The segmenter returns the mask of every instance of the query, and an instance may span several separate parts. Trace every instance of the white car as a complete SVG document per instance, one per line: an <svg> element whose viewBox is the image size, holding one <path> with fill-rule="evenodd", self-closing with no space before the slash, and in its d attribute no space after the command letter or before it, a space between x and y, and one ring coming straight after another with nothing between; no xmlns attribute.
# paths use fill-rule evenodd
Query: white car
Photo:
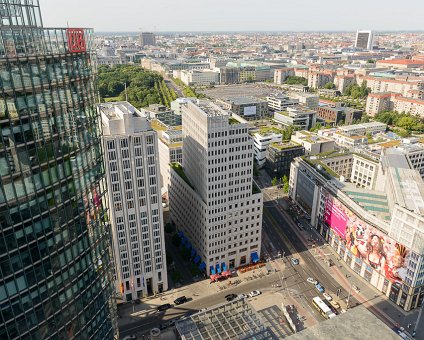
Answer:
<svg viewBox="0 0 424 340"><path fill-rule="evenodd" d="M325 292L324 291L323 295L326 300L330 302L331 301L333 300L330 294L329 294Z"/></svg>
<svg viewBox="0 0 424 340"><path fill-rule="evenodd" d="M248 298L248 295L244 294L240 294L239 293L238 298L244 299Z"/></svg>
<svg viewBox="0 0 424 340"><path fill-rule="evenodd" d="M257 296L261 294L261 291L257 290L254 290L249 293L249 297L253 297Z"/></svg>
<svg viewBox="0 0 424 340"><path fill-rule="evenodd" d="M308 277L307 280L307 282L315 285L318 283L316 280L311 277Z"/></svg>

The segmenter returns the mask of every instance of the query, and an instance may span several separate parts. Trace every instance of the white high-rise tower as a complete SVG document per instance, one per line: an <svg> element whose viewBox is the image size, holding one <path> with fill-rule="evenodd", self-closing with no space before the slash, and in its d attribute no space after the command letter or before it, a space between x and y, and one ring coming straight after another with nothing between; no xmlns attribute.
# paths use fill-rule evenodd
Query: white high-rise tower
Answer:
<svg viewBox="0 0 424 340"><path fill-rule="evenodd" d="M122 294L122 298L127 301L168 289L167 278L165 248L158 153L158 142L156 133L151 127L146 117L127 102L99 104L98 109L101 115L103 126L103 136L109 203L109 214L113 237L113 245L115 257L117 290Z"/></svg>
<svg viewBox="0 0 424 340"><path fill-rule="evenodd" d="M248 132L248 125L240 123L231 117L226 111L209 101L203 101L196 104L189 102L182 107L183 147L183 164L174 164L171 168L171 184L169 189L171 218L187 239L197 256L201 269L206 269L208 274L218 273L253 262L258 262L260 255L262 219L262 194L253 182L253 141Z"/></svg>

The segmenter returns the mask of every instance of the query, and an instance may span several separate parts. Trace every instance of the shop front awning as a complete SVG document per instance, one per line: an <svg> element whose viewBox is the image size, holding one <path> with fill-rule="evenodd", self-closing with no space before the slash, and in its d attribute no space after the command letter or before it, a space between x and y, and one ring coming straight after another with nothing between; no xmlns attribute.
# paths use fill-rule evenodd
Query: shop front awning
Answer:
<svg viewBox="0 0 424 340"><path fill-rule="evenodd" d="M211 275L215 275L216 271L215 273L215 268L212 266L210 266L210 271Z"/></svg>
<svg viewBox="0 0 424 340"><path fill-rule="evenodd" d="M190 255L191 253L191 257L195 257L196 255L196 250L193 248L192 247L191 251Z"/></svg>
<svg viewBox="0 0 424 340"><path fill-rule="evenodd" d="M232 271L227 270L222 272L222 276L229 277L232 275L231 272Z"/></svg>
<svg viewBox="0 0 424 340"><path fill-rule="evenodd" d="M186 242L185 246L188 250L189 249L192 247L190 242L187 240L187 244Z"/></svg>
<svg viewBox="0 0 424 340"><path fill-rule="evenodd" d="M206 266L205 262L202 262L199 266L199 270L203 270L207 267Z"/></svg>
<svg viewBox="0 0 424 340"><path fill-rule="evenodd" d="M220 264L216 264L216 271L219 275L220 274L222 270L221 269L219 265Z"/></svg>
<svg viewBox="0 0 424 340"><path fill-rule="evenodd" d="M221 267L223 272L225 272L227 269L226 265L223 261L223 263L221 263Z"/></svg>
<svg viewBox="0 0 424 340"><path fill-rule="evenodd" d="M259 260L259 258L257 252L252 252L251 255L251 259L253 263L257 263Z"/></svg>
<svg viewBox="0 0 424 340"><path fill-rule="evenodd" d="M198 255L196 255L193 261L194 261L194 262L196 265L199 261L200 263L201 257ZM200 270L200 267L199 268Z"/></svg>
<svg viewBox="0 0 424 340"><path fill-rule="evenodd" d="M184 233L182 231L178 231L178 235L181 239L182 238L184 237Z"/></svg>

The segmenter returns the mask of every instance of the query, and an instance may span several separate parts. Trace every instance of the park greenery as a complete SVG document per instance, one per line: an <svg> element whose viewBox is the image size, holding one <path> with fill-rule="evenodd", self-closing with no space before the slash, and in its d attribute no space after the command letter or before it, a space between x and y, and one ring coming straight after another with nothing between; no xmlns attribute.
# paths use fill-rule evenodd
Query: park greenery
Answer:
<svg viewBox="0 0 424 340"><path fill-rule="evenodd" d="M333 82L329 82L325 84L324 88L327 89L335 89L335 84Z"/></svg>
<svg viewBox="0 0 424 340"><path fill-rule="evenodd" d="M308 84L308 80L306 78L297 76L288 76L286 79L285 84L291 85L295 85L298 84L306 86Z"/></svg>
<svg viewBox="0 0 424 340"><path fill-rule="evenodd" d="M420 133L424 132L424 124L423 120L416 116L410 115L412 114L393 112L395 111L385 111L376 115L375 118L377 121L393 126L393 130L402 137L410 136L412 132L416 132Z"/></svg>
<svg viewBox="0 0 424 340"><path fill-rule="evenodd" d="M363 81L361 85L361 86L354 84L349 85L344 92L344 95L351 97L353 99L357 99L366 98L371 91L371 89L367 87L367 82Z"/></svg>
<svg viewBox="0 0 424 340"><path fill-rule="evenodd" d="M167 87L162 76L158 73L147 70L135 65L116 65L111 67L101 65L98 70L98 87L100 96L106 100L108 99L124 101L128 96L128 100L134 107L146 107L152 104L161 104L169 107L171 101L175 100L177 96L173 90ZM125 94L125 83L127 88Z"/></svg>

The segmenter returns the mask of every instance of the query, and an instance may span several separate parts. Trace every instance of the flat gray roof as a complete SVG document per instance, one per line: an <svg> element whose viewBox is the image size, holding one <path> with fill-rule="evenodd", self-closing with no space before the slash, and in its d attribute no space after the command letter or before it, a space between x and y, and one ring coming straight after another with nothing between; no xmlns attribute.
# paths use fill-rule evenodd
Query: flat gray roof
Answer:
<svg viewBox="0 0 424 340"><path fill-rule="evenodd" d="M343 340L347 339L352 340L377 339L392 340L400 340L399 336L385 324L363 306L358 306L332 319L327 320L293 335L288 338L290 340Z"/></svg>

